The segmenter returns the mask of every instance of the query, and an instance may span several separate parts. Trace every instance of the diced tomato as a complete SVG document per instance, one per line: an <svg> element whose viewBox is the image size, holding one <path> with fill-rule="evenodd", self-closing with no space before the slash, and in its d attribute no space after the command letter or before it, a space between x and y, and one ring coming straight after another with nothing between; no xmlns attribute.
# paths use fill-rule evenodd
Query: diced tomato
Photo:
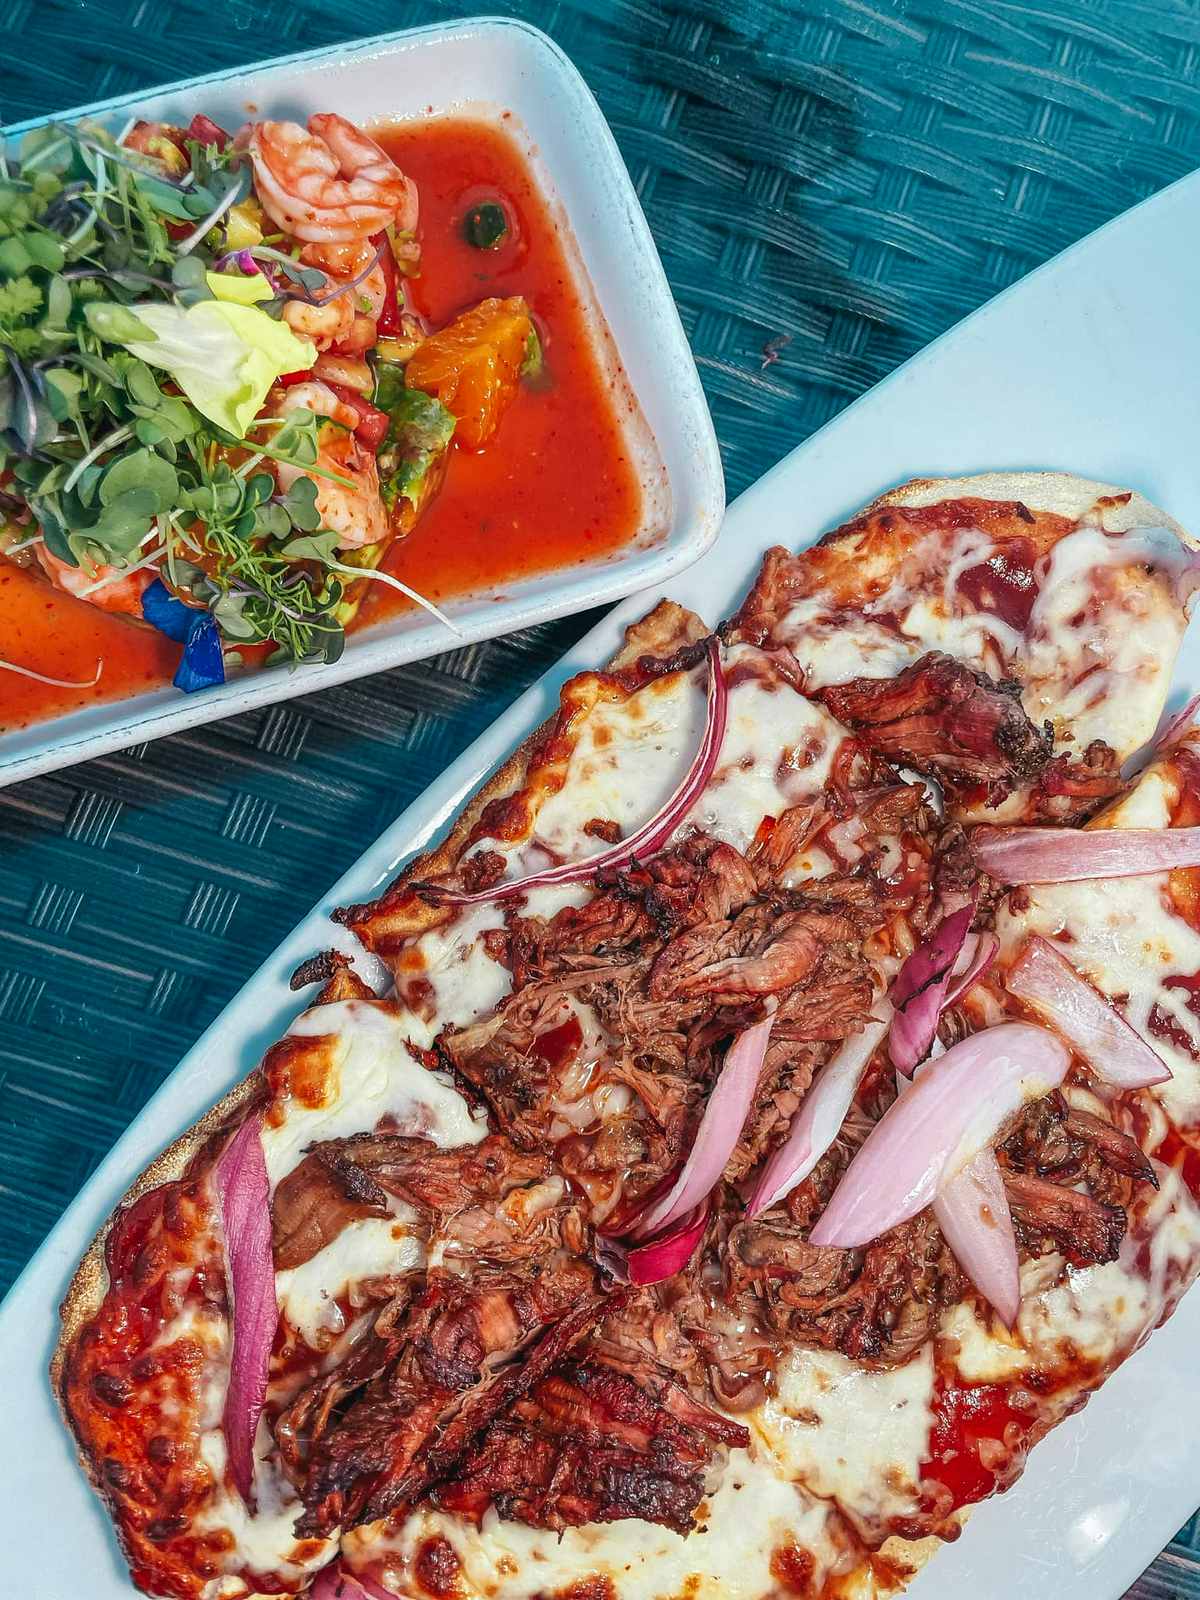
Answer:
<svg viewBox="0 0 1200 1600"><path fill-rule="evenodd" d="M342 385L325 381L325 386L342 401L356 412L358 420L354 430L355 436L369 449L378 450L386 435L391 422L388 414L366 401L361 394Z"/></svg>
<svg viewBox="0 0 1200 1600"><path fill-rule="evenodd" d="M282 387L290 387L306 381L311 381L313 376L311 369L306 369L283 374L276 380Z"/></svg>
<svg viewBox="0 0 1200 1600"><path fill-rule="evenodd" d="M202 145L214 145L220 150L224 150L230 141L231 135L204 114L198 114L192 118L187 130L187 137Z"/></svg>
<svg viewBox="0 0 1200 1600"><path fill-rule="evenodd" d="M188 170L188 162L184 130L171 124L147 121L137 121L122 140L125 147L162 163L168 172L175 176L180 176Z"/></svg>
<svg viewBox="0 0 1200 1600"><path fill-rule="evenodd" d="M371 243L380 248L379 264L385 277L385 294L383 304L376 320L376 330L379 336L398 336L402 330L398 291L398 275L390 241L385 231L371 237Z"/></svg>

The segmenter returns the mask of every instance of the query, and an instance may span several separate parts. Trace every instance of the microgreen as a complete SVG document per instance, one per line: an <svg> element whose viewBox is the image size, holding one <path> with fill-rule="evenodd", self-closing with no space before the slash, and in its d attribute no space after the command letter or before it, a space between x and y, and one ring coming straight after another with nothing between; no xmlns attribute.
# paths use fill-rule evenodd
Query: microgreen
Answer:
<svg viewBox="0 0 1200 1600"><path fill-rule="evenodd" d="M96 593L134 573L149 573L154 625L182 631L186 657L176 681L187 689L220 680L221 641L272 646L271 661L337 660L360 580L375 580L423 600L390 575L374 570L383 546L342 559L338 533L322 525L320 484L359 487L322 459L322 431L339 425L298 406L278 416L256 414L273 378L306 366L281 311L288 295L321 305L348 293L358 298L380 252L349 282L332 286L326 274L297 260L298 247L278 235L263 235L247 162L232 148L153 131L133 150L96 123L40 127L0 160L0 480L4 505L32 512L29 537L83 575L82 589ZM379 361L376 402L392 419L378 458L384 503L421 505L454 431L454 417L434 398L406 388L401 365ZM221 276L239 270L264 273L272 293L237 297ZM282 493L273 467L291 467Z"/></svg>

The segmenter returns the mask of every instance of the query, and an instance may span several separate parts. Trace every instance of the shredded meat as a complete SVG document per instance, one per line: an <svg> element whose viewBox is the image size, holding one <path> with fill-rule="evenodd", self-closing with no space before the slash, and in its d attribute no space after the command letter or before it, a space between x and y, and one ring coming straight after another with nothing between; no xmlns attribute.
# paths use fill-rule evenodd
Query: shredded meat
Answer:
<svg viewBox="0 0 1200 1600"><path fill-rule="evenodd" d="M515 991L486 1022L443 1033L437 1044L451 1069L485 1099L497 1126L522 1150L553 1152L555 1165L589 1195L597 1222L621 1203L630 1206L679 1164L728 1045L772 997L776 1006L770 1054L730 1177L743 1176L785 1129L827 1047L853 1031L869 1015L876 987L862 943L888 917L887 897L870 874L840 874L788 887L773 879L771 866L791 860L794 842L812 831L812 807L780 818L751 859L728 845L697 834L647 863L609 875L583 907L567 907L549 919L512 914L508 926L508 955ZM602 1062L583 1073L587 1047L575 1013L586 1005L607 1039ZM614 1084L632 1093L625 1111L599 1118L589 1095ZM901 812L907 823L921 809L907 797Z"/></svg>
<svg viewBox="0 0 1200 1600"><path fill-rule="evenodd" d="M1062 754L1049 761L1039 774L1027 808L1025 821L1043 820L1055 823L1078 823L1084 821L1123 789L1119 755L1101 739L1090 743L1077 760Z"/></svg>
<svg viewBox="0 0 1200 1600"><path fill-rule="evenodd" d="M442 1149L421 1138L378 1133L328 1141L313 1146L303 1166L314 1164L356 1193L394 1194L424 1214L448 1255L467 1255L492 1262L515 1261L540 1255L561 1244L581 1255L586 1250L588 1230L580 1209L544 1154L520 1151L502 1135L490 1135L479 1144Z"/></svg>
<svg viewBox="0 0 1200 1600"><path fill-rule="evenodd" d="M891 1364L903 1362L932 1334L943 1309L961 1297L964 1279L930 1213L926 1211L860 1250L821 1249L808 1244L798 1227L777 1212L737 1225L729 1235L726 1269L729 1295L736 1303L756 1308L769 1326L796 1342L834 1349L861 1360Z"/></svg>
<svg viewBox="0 0 1200 1600"><path fill-rule="evenodd" d="M316 1154L309 1154L278 1183L271 1206L275 1271L294 1268L306 1262L335 1239L349 1222L366 1217L387 1215L386 1198L376 1184L357 1168L334 1171Z"/></svg>
<svg viewBox="0 0 1200 1600"><path fill-rule="evenodd" d="M1004 1181L1013 1216L1028 1245L1035 1248L1045 1240L1061 1250L1076 1265L1108 1262L1116 1258L1127 1227L1126 1213L1122 1207L1105 1204L1086 1193L1067 1188L1031 1174L1006 1173Z"/></svg>
<svg viewBox="0 0 1200 1600"><path fill-rule="evenodd" d="M473 1437L561 1358L603 1313L592 1269L580 1260L559 1256L521 1274L478 1272L469 1281L431 1273L429 1285L397 1331L401 1353L372 1378L337 1422L311 1446L302 1496L306 1509L296 1526L300 1537L325 1537L334 1529L377 1519L422 1495L434 1480L448 1474ZM543 1331L564 1324L558 1339Z"/></svg>
<svg viewBox="0 0 1200 1600"><path fill-rule="evenodd" d="M492 1126L482 1143L452 1150L387 1131L317 1143L275 1193L276 1264L304 1261L354 1215L384 1215L397 1198L416 1210L432 1266L370 1287L335 1364L314 1370L273 1424L279 1456L305 1507L297 1535L323 1536L428 1504L478 1521L488 1512L554 1531L634 1517L687 1534L696 1526L728 1452L751 1442L738 1421L772 1394L780 1355L794 1346L829 1349L870 1366L900 1365L933 1336L945 1311L971 1289L929 1209L857 1250L817 1248L811 1230L861 1144L896 1097L886 1050L875 1051L835 1141L785 1201L752 1220L744 1213L749 1181L785 1136L817 1073L878 1008L881 959L902 957L947 911L975 902L982 927L995 909L960 825L931 807L924 783L905 781L899 765L938 779L952 803L996 802L1021 787L1029 814L1079 819L1113 789L1116 758L1099 743L1070 761L1024 715L1016 688L931 653L890 681L856 680L814 695L851 731L836 749L824 794L763 821L744 851L697 831L651 858L597 873L585 902L542 917L514 898L483 946L511 975L511 992L480 1021L443 1031L420 1059L452 1074ZM1023 1111L998 1152L1023 1255L1061 1252L1074 1265L1115 1258L1134 1189L1155 1175L1138 1144L1075 1084L1069 1094L1050 1095ZM692 1259L664 1283L616 1289L622 1250L608 1247L681 1169L732 1040L770 1011L772 1033L751 1102ZM458 874L467 889L487 888L504 872L504 857L483 847ZM942 1018L944 1044L979 1024L968 1004ZM620 836L616 823L596 816L584 831L607 844Z"/></svg>
<svg viewBox="0 0 1200 1600"><path fill-rule="evenodd" d="M273 1428L283 1466L298 1489L304 1486L314 1450L320 1447L323 1436L340 1415L349 1401L398 1356L403 1340L403 1318L412 1297L418 1275L414 1274L378 1313L372 1314L349 1350L331 1371L302 1387L276 1419Z"/></svg>
<svg viewBox="0 0 1200 1600"><path fill-rule="evenodd" d="M1008 1166L1069 1186L1083 1183L1093 1197L1109 1205L1126 1206L1138 1182L1158 1187L1153 1165L1134 1139L1102 1116L1067 1105L1061 1094L1053 1094L1027 1107L1003 1147L1002 1156Z"/></svg>
<svg viewBox="0 0 1200 1600"><path fill-rule="evenodd" d="M553 1530L632 1517L659 1522L684 1535L692 1530L716 1444L748 1446L749 1433L676 1390L668 1399L612 1367L587 1361L569 1363L542 1379L516 1403L511 1413L493 1424L450 1485L435 1490L434 1500L448 1510L477 1517L493 1502L502 1515Z"/></svg>
<svg viewBox="0 0 1200 1600"><path fill-rule="evenodd" d="M1034 779L1051 758L1052 740L1049 731L1036 728L1021 707L1019 684L1007 681L997 682L942 653L930 652L891 679L861 678L817 691L815 697L874 750L890 760L937 778L951 792L983 790L989 804L996 804L1020 785Z"/></svg>

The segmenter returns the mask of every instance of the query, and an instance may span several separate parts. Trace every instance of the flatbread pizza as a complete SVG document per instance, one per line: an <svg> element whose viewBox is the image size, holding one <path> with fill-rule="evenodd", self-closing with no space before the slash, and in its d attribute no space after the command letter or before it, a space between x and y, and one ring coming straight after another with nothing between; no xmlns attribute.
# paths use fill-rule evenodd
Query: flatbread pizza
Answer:
<svg viewBox="0 0 1200 1600"><path fill-rule="evenodd" d="M881 1597L897 1593L982 1498L1014 1482L1030 1450L1168 1316L1200 1265L1200 747L1185 725L1158 728L1198 569L1183 530L1132 492L1051 473L907 484L798 555L772 550L741 608L719 627L665 601L632 628L616 660L565 684L557 712L476 795L441 843L339 922L391 977L381 995L343 953L317 954L296 976L322 988L253 1075L139 1179L84 1261L67 1298L52 1379L139 1587L182 1600L241 1600L246 1595L535 1597Z"/></svg>

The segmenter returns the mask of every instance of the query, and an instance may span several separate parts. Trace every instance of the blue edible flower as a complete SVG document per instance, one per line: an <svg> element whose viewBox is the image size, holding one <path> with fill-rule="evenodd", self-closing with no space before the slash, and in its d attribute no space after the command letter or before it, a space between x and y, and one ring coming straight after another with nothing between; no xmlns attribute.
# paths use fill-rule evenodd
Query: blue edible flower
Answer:
<svg viewBox="0 0 1200 1600"><path fill-rule="evenodd" d="M170 593L160 579L155 579L142 594L142 607L144 619L168 637L184 645L183 655L173 680L175 686L187 694L225 681L224 662L218 627L211 613L188 606Z"/></svg>

